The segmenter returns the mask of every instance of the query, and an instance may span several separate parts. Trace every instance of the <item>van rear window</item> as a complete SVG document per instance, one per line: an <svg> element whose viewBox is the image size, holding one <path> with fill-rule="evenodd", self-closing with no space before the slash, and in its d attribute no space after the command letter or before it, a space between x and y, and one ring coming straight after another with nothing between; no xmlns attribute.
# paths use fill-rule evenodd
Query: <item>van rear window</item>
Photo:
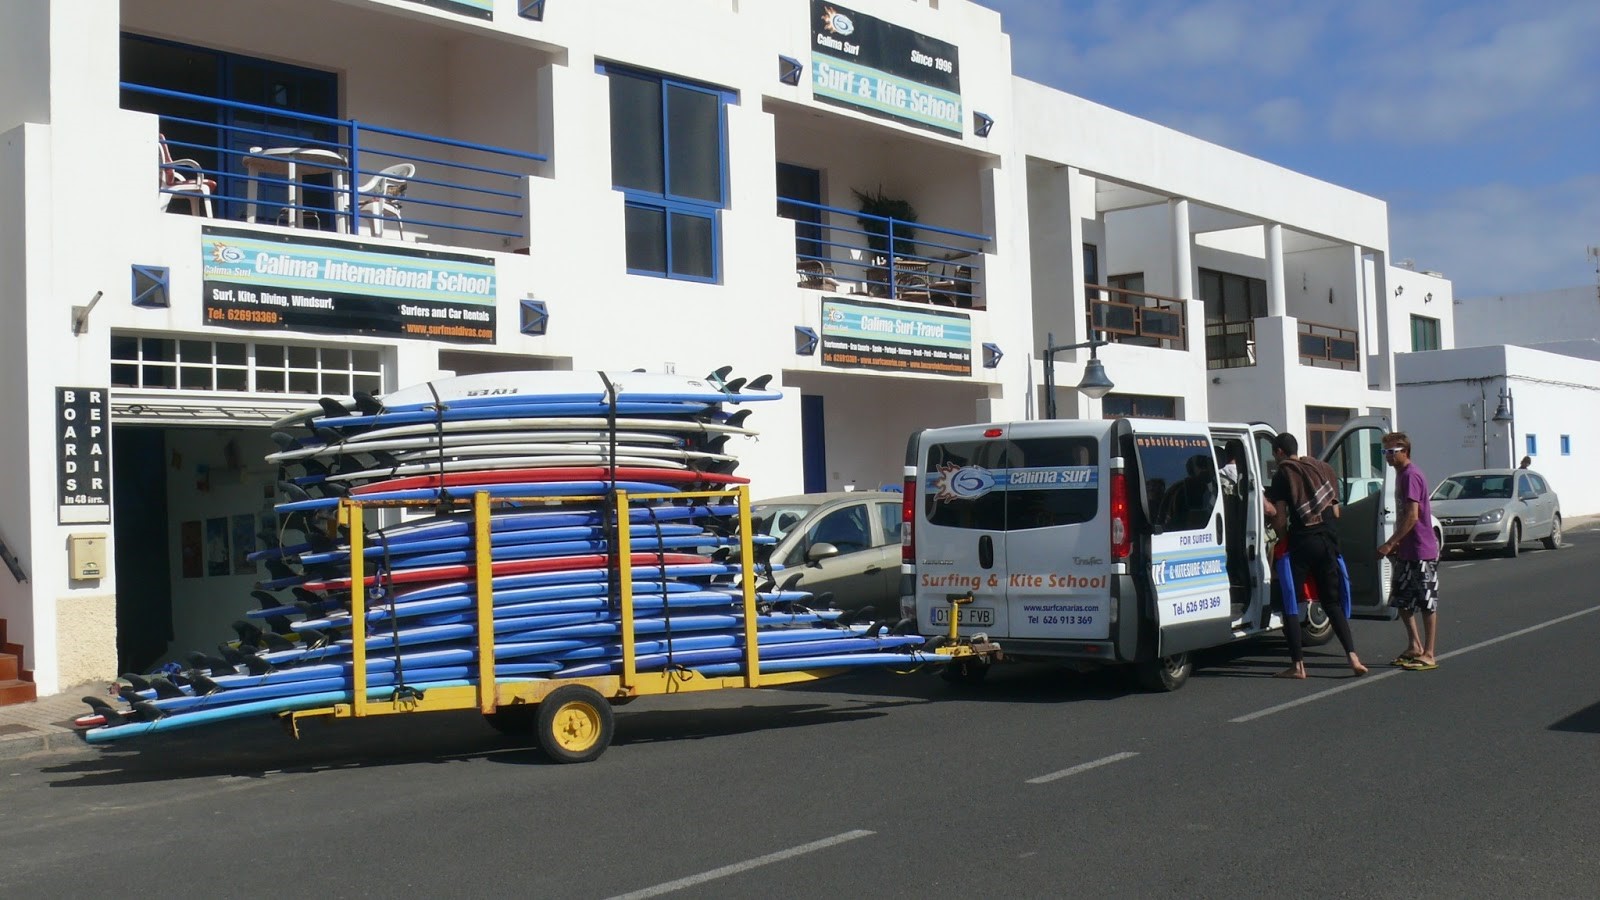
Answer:
<svg viewBox="0 0 1600 900"><path fill-rule="evenodd" d="M1010 531L1074 524L1094 520L1099 506L1099 446L1094 436L951 442L930 446L925 463L925 482L922 487L924 515L929 523L947 527L996 531Z"/></svg>

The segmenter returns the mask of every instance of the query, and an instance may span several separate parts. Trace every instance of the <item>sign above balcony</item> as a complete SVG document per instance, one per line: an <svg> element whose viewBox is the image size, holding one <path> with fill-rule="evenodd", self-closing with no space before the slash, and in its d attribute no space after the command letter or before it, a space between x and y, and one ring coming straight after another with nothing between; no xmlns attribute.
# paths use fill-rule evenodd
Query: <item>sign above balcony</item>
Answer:
<svg viewBox="0 0 1600 900"><path fill-rule="evenodd" d="M462 254L212 227L202 228L203 316L206 325L258 330L290 330L342 334L362 334L463 343L493 343L496 335L496 271L493 259Z"/></svg>
<svg viewBox="0 0 1600 900"><path fill-rule="evenodd" d="M823 366L963 377L972 375L972 331L970 317L963 313L908 308L894 305L825 297L821 302L821 345Z"/></svg>
<svg viewBox="0 0 1600 900"><path fill-rule="evenodd" d="M811 0L813 95L822 102L858 109L880 117L955 136L963 134L963 115L959 79L958 47L824 0Z"/></svg>

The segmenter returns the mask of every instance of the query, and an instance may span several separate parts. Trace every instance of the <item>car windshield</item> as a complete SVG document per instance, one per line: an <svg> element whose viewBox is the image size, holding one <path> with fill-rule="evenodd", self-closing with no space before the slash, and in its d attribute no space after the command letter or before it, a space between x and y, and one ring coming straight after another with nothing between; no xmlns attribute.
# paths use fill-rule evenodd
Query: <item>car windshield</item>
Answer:
<svg viewBox="0 0 1600 900"><path fill-rule="evenodd" d="M1512 478L1508 475L1457 475L1449 478L1440 484L1433 494L1431 499L1440 500L1510 499L1512 495Z"/></svg>
<svg viewBox="0 0 1600 900"><path fill-rule="evenodd" d="M809 515L816 507L812 505L760 505L752 507L751 518L753 533L757 535L765 535L780 540Z"/></svg>

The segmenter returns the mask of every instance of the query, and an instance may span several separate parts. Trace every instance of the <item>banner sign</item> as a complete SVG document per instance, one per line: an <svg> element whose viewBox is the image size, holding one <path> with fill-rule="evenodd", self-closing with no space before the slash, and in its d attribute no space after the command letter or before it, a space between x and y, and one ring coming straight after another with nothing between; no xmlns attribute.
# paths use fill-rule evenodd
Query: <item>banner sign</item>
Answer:
<svg viewBox="0 0 1600 900"><path fill-rule="evenodd" d="M444 11L485 20L493 20L494 0L412 0L412 2Z"/></svg>
<svg viewBox="0 0 1600 900"><path fill-rule="evenodd" d="M873 115L956 136L963 135L963 114L959 80L958 47L824 0L811 0L813 95L823 102L860 109Z"/></svg>
<svg viewBox="0 0 1600 900"><path fill-rule="evenodd" d="M248 329L276 329L393 336L467 343L493 343L496 332L496 271L493 259L453 253L207 227L202 228L203 320L208 325Z"/></svg>
<svg viewBox="0 0 1600 900"><path fill-rule="evenodd" d="M884 304L825 297L821 302L821 336L822 362L825 366L932 374L961 377L972 375L972 334L970 317L963 313L913 309Z"/></svg>
<svg viewBox="0 0 1600 900"><path fill-rule="evenodd" d="M56 387L56 431L58 455L58 524L110 523L110 441L109 391L104 388Z"/></svg>

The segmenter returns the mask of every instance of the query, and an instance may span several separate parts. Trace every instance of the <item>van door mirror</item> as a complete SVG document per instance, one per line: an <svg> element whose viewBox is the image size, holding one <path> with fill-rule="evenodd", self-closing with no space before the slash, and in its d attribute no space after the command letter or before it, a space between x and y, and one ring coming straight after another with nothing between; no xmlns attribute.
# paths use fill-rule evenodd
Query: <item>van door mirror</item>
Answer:
<svg viewBox="0 0 1600 900"><path fill-rule="evenodd" d="M823 542L813 544L808 548L806 556L807 563L813 565L819 564L823 560L835 557L840 555L840 549L835 545L830 543Z"/></svg>

